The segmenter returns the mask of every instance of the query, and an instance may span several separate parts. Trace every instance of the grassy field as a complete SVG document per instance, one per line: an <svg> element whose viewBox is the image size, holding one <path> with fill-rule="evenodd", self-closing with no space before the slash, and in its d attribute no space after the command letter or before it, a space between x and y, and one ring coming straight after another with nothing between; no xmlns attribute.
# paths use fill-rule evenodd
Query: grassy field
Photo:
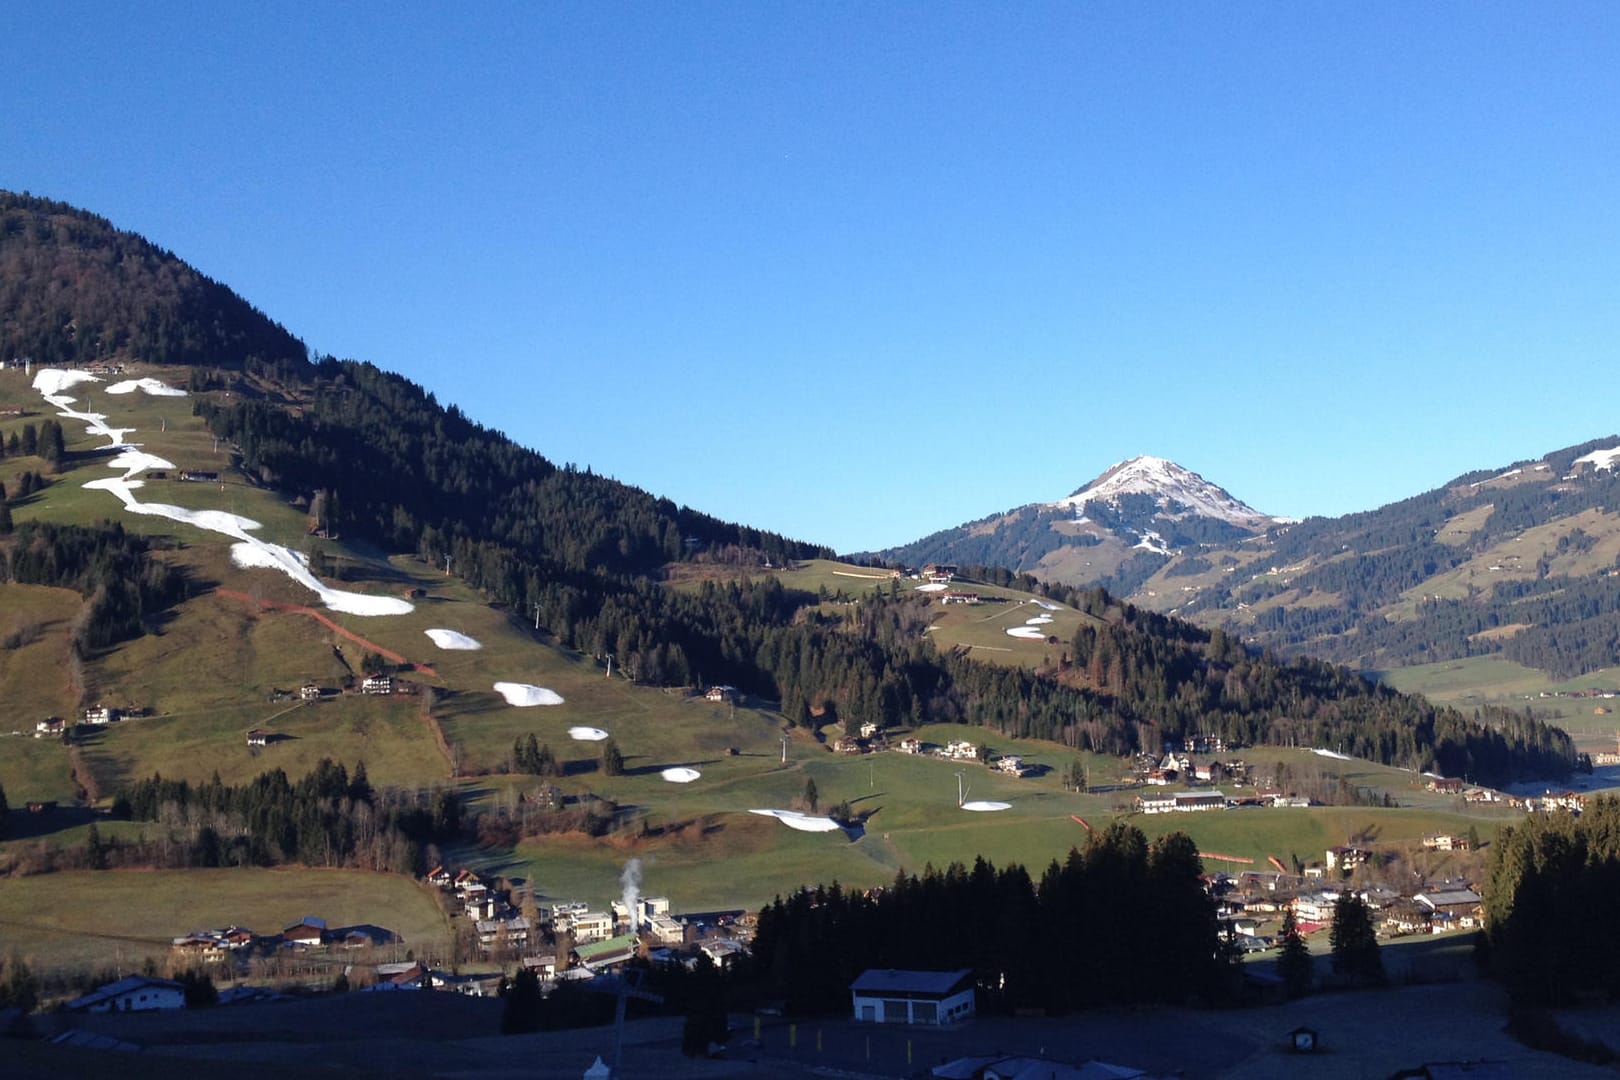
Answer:
<svg viewBox="0 0 1620 1080"><path fill-rule="evenodd" d="M1340 761L1297 750L1270 751L1302 771L1310 767L1394 794L1401 809L1325 807L1146 816L1129 812L1135 793L1079 794L1061 790L1057 772L1074 753L1048 743L992 738L995 749L1053 769L1044 777L1017 779L982 766L893 753L853 757L833 755L806 741L791 745L788 764L744 760L731 772L710 771L691 786L667 785L653 775L615 779L589 776L587 787L638 809L651 831L629 828L601 841L548 837L525 840L516 850L463 853L492 871L533 878L548 897L603 903L620 892L619 876L630 858L642 860L643 892L669 895L687 909L757 905L800 882L838 882L851 887L882 885L902 869L912 873L983 855L1000 865L1019 862L1035 873L1087 840L1077 815L1096 829L1123 815L1151 836L1186 831L1205 851L1251 859L1263 870L1268 855L1320 862L1327 847L1356 839L1376 845L1415 847L1432 832L1466 833L1472 826L1485 838L1513 816L1502 810L1467 808L1457 799L1423 792L1421 776L1356 761ZM854 835L801 833L746 811L757 808L802 808L807 779L814 779L822 808L846 800L865 826ZM529 779L487 778L477 793L486 805L513 806ZM1011 803L1007 811L974 814L957 806L959 771L969 800L996 800ZM921 732L930 743L985 734L974 729L939 726ZM1110 759L1093 759L1094 779L1118 766Z"/></svg>
<svg viewBox="0 0 1620 1080"><path fill-rule="evenodd" d="M426 955L446 955L449 948L449 929L436 903L422 885L398 876L350 870L199 869L183 871L77 871L10 879L0 889L0 930L8 947L34 962L63 967L137 966L146 957L164 958L171 938L193 930L237 924L261 933L277 932L308 914L323 918L333 927L373 922L403 935L406 946Z"/></svg>
<svg viewBox="0 0 1620 1080"><path fill-rule="evenodd" d="M1500 657L1473 657L1465 659L1368 673L1403 692L1421 694L1433 701L1467 710L1490 704L1521 710L1531 708L1535 715L1568 730L1582 750L1613 751L1620 732L1620 700L1594 697L1593 693L1620 689L1620 668L1604 669L1564 681ZM1589 695L1579 698L1564 696L1578 691Z"/></svg>

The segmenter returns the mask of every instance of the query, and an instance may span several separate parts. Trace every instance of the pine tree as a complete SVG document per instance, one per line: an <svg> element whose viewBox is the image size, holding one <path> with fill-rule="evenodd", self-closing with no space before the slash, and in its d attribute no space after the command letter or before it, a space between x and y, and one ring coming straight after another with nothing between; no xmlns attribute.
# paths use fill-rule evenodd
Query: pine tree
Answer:
<svg viewBox="0 0 1620 1080"><path fill-rule="evenodd" d="M1378 985L1384 982L1385 974L1370 910L1359 896L1347 891L1340 896L1334 907L1334 921L1331 934L1332 964L1335 972L1345 976L1358 985Z"/></svg>
<svg viewBox="0 0 1620 1080"><path fill-rule="evenodd" d="M807 777L803 795L804 801L809 811L813 813L818 809L819 795L816 783L813 777Z"/></svg>
<svg viewBox="0 0 1620 1080"><path fill-rule="evenodd" d="M1299 931L1295 914L1291 909L1285 915L1280 936L1279 974L1283 980L1289 998L1299 998L1310 991L1313 975L1313 960L1307 945Z"/></svg>
<svg viewBox="0 0 1620 1080"><path fill-rule="evenodd" d="M610 738L604 742L601 754L601 766L604 774L608 776L618 776L623 773L624 765L623 756L615 740Z"/></svg>

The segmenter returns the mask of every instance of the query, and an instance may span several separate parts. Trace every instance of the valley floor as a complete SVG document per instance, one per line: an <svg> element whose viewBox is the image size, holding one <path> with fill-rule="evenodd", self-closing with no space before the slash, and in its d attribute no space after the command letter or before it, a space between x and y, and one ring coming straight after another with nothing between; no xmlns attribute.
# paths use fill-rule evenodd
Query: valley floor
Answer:
<svg viewBox="0 0 1620 1080"><path fill-rule="evenodd" d="M920 1074L943 1061L976 1054L1039 1055L1070 1062L1097 1060L1194 1078L1377 1077L1432 1062L1490 1061L1504 1065L1508 1075L1574 1079L1612 1075L1612 1071L1527 1049L1504 1032L1505 999L1492 983L1470 980L1376 992L1318 994L1287 1005L1212 1011L1161 1008L1088 1013L1056 1019L982 1018L945 1031L880 1027L839 1020L798 1022L771 1017L755 1032L755 1017L733 1016L733 1046L728 1060L693 1061L680 1056L680 1019L635 1020L625 1028L625 1076L782 1078L815 1076L896 1077ZM500 1003L447 994L405 993L344 995L306 1001L163 1015L75 1017L72 1024L144 1046L139 1054L59 1048L0 1040L0 1057L8 1077L59 1077L65 1075L174 1076L339 1075L578 1078L597 1056L612 1058L609 1028L499 1037ZM1301 1025L1320 1032L1321 1050L1307 1058L1286 1049L1288 1032ZM1604 1030L1620 1028L1620 1009L1582 1012L1579 1023ZM41 1024L62 1023L62 1017L43 1017Z"/></svg>

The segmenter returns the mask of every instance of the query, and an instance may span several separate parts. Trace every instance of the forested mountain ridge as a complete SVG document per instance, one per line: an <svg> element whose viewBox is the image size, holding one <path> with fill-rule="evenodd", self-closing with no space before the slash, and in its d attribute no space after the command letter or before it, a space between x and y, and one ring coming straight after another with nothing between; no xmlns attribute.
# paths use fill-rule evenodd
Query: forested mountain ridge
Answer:
<svg viewBox="0 0 1620 1080"><path fill-rule="evenodd" d="M1184 622L1114 601L1103 592L1071 597L1103 622L1067 643L1069 660L1046 672L997 667L935 649L926 634L930 600L898 591L851 604L828 603L771 579L712 582L692 592L664 587L664 570L670 562L721 562L747 567L826 554L821 547L715 519L586 470L560 466L471 420L407 380L369 364L325 358L317 362L243 354L239 363L191 363L191 404L249 482L306 507L319 532L444 564L489 599L536 621L565 650L618 659L621 673L655 687L727 682L776 704L789 723L898 726L955 721L1115 754L1157 747L1195 732L1222 733L1232 740L1331 746L1388 763L1466 773L1487 781L1562 774L1576 763L1567 735L1514 714L1469 717L1378 688L1340 669L1308 661L1285 662ZM1130 513L1132 498L1148 498L1157 517L1166 511L1151 494L1122 492L1118 500L1086 504L1088 517ZM1192 521L1172 508L1169 521Z"/></svg>
<svg viewBox="0 0 1620 1080"><path fill-rule="evenodd" d="M37 366L119 359L239 368L251 357L262 363L302 365L307 355L303 343L229 289L136 234L116 229L109 221L66 204L0 190L0 360L31 359Z"/></svg>
<svg viewBox="0 0 1620 1080"><path fill-rule="evenodd" d="M1187 552L1142 585L1135 601L1232 630L1252 642L1362 667L1390 667L1495 653L1564 678L1615 664L1620 658L1620 482L1612 450L1620 441L1613 436L1554 451L1539 459L1466 474L1437 489L1374 510L1335 518L1311 518L1254 541Z"/></svg>
<svg viewBox="0 0 1620 1080"><path fill-rule="evenodd" d="M1539 459L1468 473L1439 488L1369 511L1271 524L1247 535L1220 521L1186 517L1155 537L1113 507L1089 503L1082 523L1063 506L1039 504L1013 510L883 553L908 562L949 561L999 566L1062 584L1101 584L1136 604L1227 629L1251 644L1367 668L1384 668L1496 654L1565 679L1620 662L1620 480L1613 436L1554 451Z"/></svg>

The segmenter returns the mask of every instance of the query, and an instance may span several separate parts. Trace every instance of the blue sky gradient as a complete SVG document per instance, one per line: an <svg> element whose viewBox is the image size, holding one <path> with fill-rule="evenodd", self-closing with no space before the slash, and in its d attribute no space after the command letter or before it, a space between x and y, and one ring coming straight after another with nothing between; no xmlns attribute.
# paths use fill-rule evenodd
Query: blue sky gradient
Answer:
<svg viewBox="0 0 1620 1080"><path fill-rule="evenodd" d="M1452 478L1613 432L1620 310L1620 7L1611 4L969 5L420 5L17 4L0 7L0 186L74 202L144 235L231 286L319 350L397 370L556 461L582 464L712 513L850 550L887 546L1026 502L1061 498L1118 459L1145 452L1173 458L1266 512L1299 516L1366 510Z"/></svg>

